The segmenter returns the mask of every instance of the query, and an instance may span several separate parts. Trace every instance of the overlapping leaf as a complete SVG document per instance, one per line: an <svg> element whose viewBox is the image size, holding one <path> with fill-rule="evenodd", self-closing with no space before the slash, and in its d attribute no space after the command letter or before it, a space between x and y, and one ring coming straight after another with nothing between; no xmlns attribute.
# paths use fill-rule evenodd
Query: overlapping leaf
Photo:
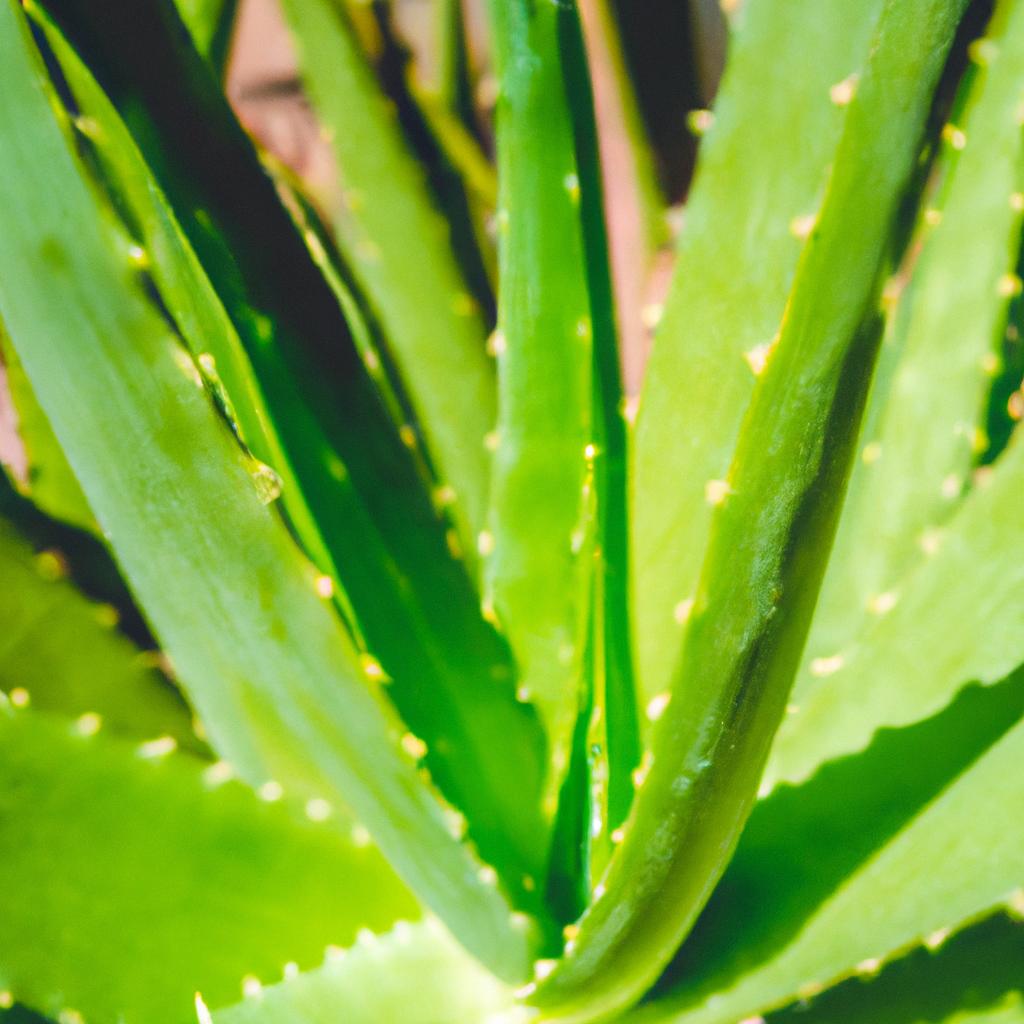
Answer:
<svg viewBox="0 0 1024 1024"><path fill-rule="evenodd" d="M0 311L33 385L93 508L218 749L254 784L278 781L302 799L321 798L351 806L407 880L496 971L515 977L523 968L526 939L511 927L508 906L470 852L454 839L437 800L399 744L401 729L361 669L357 653L331 609L314 588L315 572L266 502L275 492L221 422L191 361L136 281L129 249L90 193L47 99L45 73L17 6L3 5L0 27L11 83L0 104L0 131L11 141L3 148L2 201L7 234L0 255ZM63 296L59 308L50 300L55 287Z"/></svg>
<svg viewBox="0 0 1024 1024"><path fill-rule="evenodd" d="M151 744L135 747L102 734L92 736L69 720L9 708L0 708L0 883L4 912L0 926L0 990L52 1017L74 1010L89 1020L186 1024L193 1019L193 993L200 988L213 1006L236 1001L245 976L276 982L287 961L308 968L321 962L327 944L349 945L360 928L386 929L399 917L417 919L419 906L372 846L349 838L341 817L330 824L303 820L284 804L265 804L241 784L219 780L204 764L187 756L163 753Z"/></svg>

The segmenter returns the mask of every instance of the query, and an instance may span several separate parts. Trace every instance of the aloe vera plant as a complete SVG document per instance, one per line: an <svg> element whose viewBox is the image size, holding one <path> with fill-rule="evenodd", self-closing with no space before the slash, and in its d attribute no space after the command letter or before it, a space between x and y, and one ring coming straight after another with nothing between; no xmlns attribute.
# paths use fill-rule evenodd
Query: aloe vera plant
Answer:
<svg viewBox="0 0 1024 1024"><path fill-rule="evenodd" d="M0 480L0 1024L244 1024L529 1022L1010 1024L1024 1020L1024 622L1021 289L1024 152L1024 4L1019 0L758 0L692 8L696 24L673 57L695 82L709 65L714 16L729 32L725 74L711 109L677 110L700 138L665 301L636 307L674 197L658 192L650 91L641 89L624 7L587 0L492 0L472 10L485 52L470 51L467 7L436 0L435 74L407 65L384 4L284 0L301 74L339 175L338 209L319 208L301 179L246 136L220 85L237 5L223 2L0 0L0 355L19 448ZM623 343L643 318L654 336L639 395L624 390ZM475 102L470 75L493 75L494 108ZM623 233L618 191L644 224Z"/></svg>

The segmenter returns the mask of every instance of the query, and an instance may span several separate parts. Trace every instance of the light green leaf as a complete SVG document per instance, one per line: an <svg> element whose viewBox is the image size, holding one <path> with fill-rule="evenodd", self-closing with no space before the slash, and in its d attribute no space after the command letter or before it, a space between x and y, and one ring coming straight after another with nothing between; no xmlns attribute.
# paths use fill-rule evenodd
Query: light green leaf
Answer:
<svg viewBox="0 0 1024 1024"><path fill-rule="evenodd" d="M475 539L484 522L488 484L488 457L483 438L493 428L495 413L494 373L485 350L486 327L455 260L446 223L431 198L427 181L402 135L401 127L360 47L342 6L332 0L286 0L284 7L297 43L303 78L330 136L343 184L343 200L335 224L342 248L376 315L400 371L441 485L454 492L448 507L468 553L475 551Z"/></svg>
<svg viewBox="0 0 1024 1024"><path fill-rule="evenodd" d="M819 992L825 987L858 971L872 973L885 961L920 943L941 943L950 930L1011 900L1015 906L1024 896L1024 844L1007 809L1018 806L1024 795L1024 785L1019 768L1024 751L1024 724L1017 724L884 844L850 872L804 917L789 921L789 928L758 956L744 961L742 948L736 948L720 974L711 962L706 970L693 970L664 998L637 1012L632 1018L639 1022L670 1021L684 1024L726 1024ZM781 880L785 882L785 866L780 864ZM922 871L922 857L929 867Z"/></svg>
<svg viewBox="0 0 1024 1024"><path fill-rule="evenodd" d="M318 969L265 990L258 999L251 999L213 1014L213 1024L374 1024L391 1021L415 1024L481 1024L489 1015L511 1007L512 993L465 955L433 920L411 926L401 923L387 935L364 934L354 948Z"/></svg>
<svg viewBox="0 0 1024 1024"><path fill-rule="evenodd" d="M1024 657L1024 567L1007 553L1018 549L1024 536L1019 500L1024 480L1024 444L1019 436L996 463L990 481L975 488L938 538L939 549L892 593L896 605L871 625L835 666L831 675L805 690L778 734L763 784L767 789L780 780L798 781L805 778L822 762L865 747L877 728L912 723L944 707L962 686L973 681L992 683L1006 676Z"/></svg>
<svg viewBox="0 0 1024 1024"><path fill-rule="evenodd" d="M791 0L782 4L753 0L739 12L712 124L701 143L699 167L687 207L673 281L648 365L636 427L632 492L633 594L640 685L645 703L667 691L688 609L695 593L714 511L706 496L727 474L742 420L756 382L753 372L778 331L803 244L809 217L817 211L847 110L829 95L834 86L841 100L863 66L882 0Z"/></svg>
<svg viewBox="0 0 1024 1024"><path fill-rule="evenodd" d="M511 927L508 905L470 852L452 838L440 805L398 745L401 728L360 668L357 653L333 611L314 588L315 573L266 501L274 495L274 479L244 454L220 420L187 355L139 286L127 246L98 206L54 118L44 70L16 4L2 5L0 31L10 75L0 103L0 134L9 139L0 156L0 197L6 240L0 252L0 310L41 402L133 587L217 747L256 786L273 779L301 799L322 798L351 806L407 881L471 949L503 975L514 977L524 969L525 938Z"/></svg>
<svg viewBox="0 0 1024 1024"><path fill-rule="evenodd" d="M546 850L538 806L544 735L530 708L515 702L507 649L481 617L477 599L462 566L450 557L438 523L422 494L408 493L402 485L419 486L420 480L401 481L385 458L375 470L386 481L391 508L405 514L405 550L395 553L382 520L367 503L365 483L360 487L339 457L329 435L308 404L306 383L280 355L277 344L244 345L118 113L53 25L42 21L71 87L118 205L129 209L149 258L149 269L163 301L190 346L205 383L248 446L282 478L281 503L307 552L327 579L317 583L337 600L347 622L365 641L392 681L388 692L415 734L427 744L426 763L443 792L468 816L469 834L525 903L536 902L524 889L524 876L540 877ZM312 252L343 304L349 298L296 195L289 206ZM350 301L345 309L355 331L360 325ZM515 774L507 770L510 759L520 767ZM398 534L401 519L389 531Z"/></svg>
<svg viewBox="0 0 1024 1024"><path fill-rule="evenodd" d="M875 383L846 506L794 695L795 703L830 685L826 675L861 644L862 634L899 594L905 575L940 544L941 531L967 488L972 465L986 444L979 425L1005 324L1008 296L1018 285L1013 274L1020 246L1020 191L1024 183L1024 138L1018 120L1024 62L1024 11L1014 3L1000 3L988 31L985 62L963 85L955 128L969 141L960 152L961 137L950 132L941 167L945 177L941 194L926 213L921 238L912 255L911 276L895 313L883 360L895 364ZM885 685L868 673L869 686Z"/></svg>
<svg viewBox="0 0 1024 1024"><path fill-rule="evenodd" d="M178 11L190 33L197 50L221 71L226 65L237 4L237 0L175 0Z"/></svg>
<svg viewBox="0 0 1024 1024"><path fill-rule="evenodd" d="M55 518L91 532L98 532L95 521L72 471L34 394L14 349L0 323L0 352L6 373L6 379L13 407L17 416L17 432L24 449L27 462L27 477L24 488L34 504Z"/></svg>
<svg viewBox="0 0 1024 1024"><path fill-rule="evenodd" d="M1024 931L1019 918L997 915L956 935L939 948L923 948L885 968L877 979L859 977L823 994L817 999L771 1016L771 1024L1020 1024L1024 1019Z"/></svg>
<svg viewBox="0 0 1024 1024"><path fill-rule="evenodd" d="M331 825L303 819L283 804L266 804L239 783L219 781L202 763L180 754L163 754L152 745L136 747L103 735L84 736L66 721L0 707L0 895L5 909L0 922L0 988L48 1016L75 1009L88 1020L146 1024L189 1024L196 989L214 1006L238 1000L244 976L275 982L288 961L306 968L321 963L327 944L349 945L361 928L386 929L399 917L417 919L420 908L372 846L348 838L338 817Z"/></svg>
<svg viewBox="0 0 1024 1024"><path fill-rule="evenodd" d="M499 410L495 435L489 528L480 538L485 574L485 597L509 639L518 664L521 697L537 704L547 728L551 761L547 811L552 812L556 789L568 766L571 734L583 700L581 668L587 633L593 537L593 321L585 267L585 241L580 219L581 184L558 34L575 29L574 6L495 0L488 7L499 82L497 120L500 203L498 220L501 279L497 339Z"/></svg>
<svg viewBox="0 0 1024 1024"><path fill-rule="evenodd" d="M581 26L573 21L559 34L565 88L573 120L580 191L580 218L584 241L585 267L593 330L593 445L592 486L595 518L588 663L584 671L591 691L577 727L579 740L573 758L587 764L582 809L582 841L590 847L589 876L599 873L610 854L610 833L623 822L633 799L632 773L641 761L629 604L629 536L627 499L628 451L620 347L629 344L624 333L616 329L620 311L613 288L612 241L607 225L602 153L603 138L592 91L602 76L600 69L589 67ZM563 789L562 802L571 794Z"/></svg>
<svg viewBox="0 0 1024 1024"><path fill-rule="evenodd" d="M198 751L205 749L193 732L190 712L170 685L147 660L146 655L116 630L116 613L111 606L90 602L68 581L60 577L60 563L53 554L39 556L8 520L0 517L0 621L4 623L0 641L0 689L21 703L31 702L34 707L74 717L89 716L81 721L92 724L92 715L114 732L144 740L168 735L183 746Z"/></svg>
<svg viewBox="0 0 1024 1024"><path fill-rule="evenodd" d="M889 843L921 811L1019 721L1024 710L1024 672L1020 671L996 686L968 688L938 714L913 726L880 732L864 752L824 765L810 780L797 787L782 786L755 806L736 852L704 912L658 987L664 992L677 983L682 991L717 991L771 958L798 934L802 926L834 891Z"/></svg>
<svg viewBox="0 0 1024 1024"><path fill-rule="evenodd" d="M900 200L913 171L934 88L963 9L944 0L921 0L920 5L888 0L846 123L824 203L797 275L780 338L754 394L728 478L719 494L709 547L669 704L654 735L652 763L635 801L625 836L570 949L533 996L545 1019L579 1022L608 1019L640 997L665 965L702 908L738 841L797 667L833 536L875 356L878 331L874 312L886 248Z"/></svg>

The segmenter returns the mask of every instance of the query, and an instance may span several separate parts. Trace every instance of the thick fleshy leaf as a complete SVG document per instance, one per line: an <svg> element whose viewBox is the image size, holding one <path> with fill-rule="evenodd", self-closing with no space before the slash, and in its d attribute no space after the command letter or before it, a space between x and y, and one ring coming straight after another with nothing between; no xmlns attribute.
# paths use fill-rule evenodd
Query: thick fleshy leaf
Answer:
<svg viewBox="0 0 1024 1024"><path fill-rule="evenodd" d="M113 607L88 601L62 573L62 562L54 552L37 553L8 520L0 518L0 650L0 688L18 703L76 718L84 715L117 733L144 740L168 735L180 744L198 751L205 748L193 732L190 711L144 653L116 630L117 614Z"/></svg>
<svg viewBox="0 0 1024 1024"><path fill-rule="evenodd" d="M997 462L988 481L975 488L936 539L939 548L891 594L895 605L863 632L852 649L830 665L831 674L803 692L777 736L763 785L767 788L781 780L797 781L807 777L823 761L864 748L877 728L911 723L936 712L948 703L961 687L971 682L993 683L1004 677L1024 659L1024 568L1006 553L1016 550L1024 539L1019 500L1024 480L1024 437L1018 438Z"/></svg>
<svg viewBox="0 0 1024 1024"><path fill-rule="evenodd" d="M303 799L320 798L351 806L407 881L474 951L498 971L513 977L523 970L525 938L511 927L509 907L469 850L454 840L440 804L416 772L412 743L400 749L401 728L374 687L337 616L314 588L315 574L268 503L279 489L276 476L241 450L214 407L191 360L140 287L128 247L90 191L47 99L47 78L17 4L2 5L0 35L10 76L0 107L0 131L8 141L0 155L5 244L0 252L0 312L41 402L95 512L218 749L256 786L275 780Z"/></svg>
<svg viewBox="0 0 1024 1024"><path fill-rule="evenodd" d="M395 112L380 87L341 4L328 0L286 0L284 7L297 44L302 75L332 142L343 187L342 204L335 221L340 244L379 322L400 371L441 486L451 492L448 507L467 551L475 551L475 537L484 524L488 487L488 454L483 440L495 423L495 373L485 350L486 325L454 258L447 225L431 197L428 183L405 139Z"/></svg>
<svg viewBox="0 0 1024 1024"><path fill-rule="evenodd" d="M237 2L237 0L174 0L179 12L191 35L198 51L219 69L223 69L226 63Z"/></svg>
<svg viewBox="0 0 1024 1024"><path fill-rule="evenodd" d="M754 391L756 370L777 333L811 218L818 208L858 73L862 70L882 0L792 0L781 5L754 0L736 15L726 74L712 116L697 119L705 128L698 170L687 207L672 284L648 364L636 427L632 494L633 594L640 686L646 703L666 691L677 657L687 611L695 593L714 510L707 496L727 474L745 410Z"/></svg>
<svg viewBox="0 0 1024 1024"><path fill-rule="evenodd" d="M434 921L413 925L401 923L391 932L380 936L364 933L354 947L320 968L263 991L259 996L213 1014L213 1024L376 1024L399 1020L406 1024L478 1024L513 1004L511 992L466 956Z"/></svg>
<svg viewBox="0 0 1024 1024"><path fill-rule="evenodd" d="M51 516L90 532L97 532L96 524L79 486L24 373L14 349L0 324L0 353L6 373L7 386L17 418L17 432L25 453L27 472L23 488L34 504Z"/></svg>
<svg viewBox="0 0 1024 1024"><path fill-rule="evenodd" d="M956 935L937 948L935 943L887 966L877 978L859 977L798 1006L771 1016L771 1024L1020 1024L1024 1017L1024 931L1019 917L997 915Z"/></svg>
<svg viewBox="0 0 1024 1024"><path fill-rule="evenodd" d="M980 427L1006 321L1007 302L1019 284L1014 273L1020 246L1021 189L1024 184L1024 138L1018 120L1024 62L1024 13L1017 4L1001 3L984 39L971 47L984 61L965 81L938 170L944 175L940 192L924 213L921 237L911 253L908 282L893 315L882 361L888 364L873 389L848 498L794 696L795 704L829 686L828 675L868 639L872 619L887 612L905 582L904 577L941 545L941 534L969 485L972 466L986 443ZM788 724L799 729L799 717Z"/></svg>
<svg viewBox="0 0 1024 1024"><path fill-rule="evenodd" d="M797 274L782 332L754 394L728 478L713 496L718 509L669 704L661 716L624 838L570 948L533 997L547 1019L573 1021L605 1020L642 996L687 933L729 859L754 800L755 792L796 671L834 533L879 338L875 307L889 239L902 195L912 175L932 95L964 6L925 0L918 6L890 0L885 7L849 113L824 203Z"/></svg>
<svg viewBox="0 0 1024 1024"><path fill-rule="evenodd" d="M593 539L591 490L593 470L593 323L585 269L585 241L580 220L580 188L572 113L567 95L558 33L573 31L576 15L574 7L496 0L488 6L500 88L497 118L500 206L498 218L501 282L498 316L498 424L491 441L494 448L490 520L479 541L484 561L485 597L509 639L518 664L522 699L536 703L546 724L551 750L550 802L568 766L570 738L581 703L581 667L587 632Z"/></svg>
<svg viewBox="0 0 1024 1024"><path fill-rule="evenodd" d="M777 880L766 889L774 900L777 883L791 902L772 921L774 908L764 906L761 926L770 921L775 930L751 930L749 942L733 944L724 959L702 958L664 997L633 1015L637 1022L669 1021L688 1024L727 1024L820 992L824 988L859 971L872 974L887 960L918 944L941 944L952 929L1006 903L1017 906L1024 897L1024 844L1007 809L1018 806L1024 794L1019 766L1024 755L1024 724L1018 722L878 847L869 848L880 822L869 819L868 842L851 835L852 843L830 845L828 836L820 832L819 853L829 865L816 878L814 863L773 859L792 838L772 829L770 803L800 808L802 790L784 790L767 802L763 813L765 847L773 855L759 867L747 861L753 879L763 870ZM928 768L908 763L905 769L910 784L905 792L893 789L895 809L879 804L882 820L895 818L908 800L920 799L941 776L928 777ZM830 787L827 774L807 785L832 795L825 815L823 803L801 824L806 827L828 821L830 828L846 831L833 812L838 803L851 804L856 789ZM943 773L949 769L931 745L921 748ZM1019 678L1001 697L1021 702ZM739 899L756 900L757 884ZM876 771L886 772L894 762L876 762ZM841 765L830 771L833 783L842 777ZM791 884L799 874L813 885ZM956 735L956 719L944 725Z"/></svg>
<svg viewBox="0 0 1024 1024"><path fill-rule="evenodd" d="M190 347L208 389L246 445L282 478L281 504L304 547L325 577L317 582L328 598L333 593L349 627L358 632L392 681L388 692L413 732L426 744L426 763L439 787L467 817L470 837L526 903L524 876L537 879L542 871L545 846L538 802L544 738L532 709L515 702L507 649L480 615L478 600L461 565L452 559L431 509L425 503L419 479L404 480L385 459L375 468L387 482L389 514L407 514L405 558L394 553L382 515L374 515L360 486L337 454L330 435L307 402L308 388L279 357L277 344L245 345L131 136L112 105L52 23L42 21L82 115L77 123L85 128L118 206L126 209L141 238L155 287ZM357 315L298 196L290 196L293 214L322 270L353 317ZM510 758L520 767L515 775L506 769Z"/></svg>
<svg viewBox="0 0 1024 1024"><path fill-rule="evenodd" d="M0 710L0 888L4 910L0 924L0 990L51 1016L74 1010L90 1021L159 1024L189 1024L194 993L199 988L213 1006L236 1001L246 976L275 982L288 961L307 968L321 962L326 945L348 946L361 928L387 929L397 918L418 918L419 906L364 836L348 837L348 825L336 816L332 823L308 820L286 805L266 803L238 782L224 782L221 770L152 743L136 746L33 711ZM311 816L318 818L332 809L310 804Z"/></svg>

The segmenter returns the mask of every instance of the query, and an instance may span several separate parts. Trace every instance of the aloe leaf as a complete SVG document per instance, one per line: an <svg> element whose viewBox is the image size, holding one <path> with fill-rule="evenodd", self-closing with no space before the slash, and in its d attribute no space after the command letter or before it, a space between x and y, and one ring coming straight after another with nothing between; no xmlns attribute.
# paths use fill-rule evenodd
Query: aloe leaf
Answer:
<svg viewBox="0 0 1024 1024"><path fill-rule="evenodd" d="M912 726L879 732L866 750L822 766L810 780L798 786L782 786L756 804L734 856L702 915L658 986L661 991L705 995L727 987L748 971L771 960L780 948L790 943L829 896L866 864L1018 721L1024 709L1024 672L1018 671L995 687L971 686L934 716ZM738 916L745 922L740 935L735 925ZM844 808L841 817L834 814L837 804Z"/></svg>
<svg viewBox="0 0 1024 1024"><path fill-rule="evenodd" d="M130 210L161 297L188 342L212 393L226 395L235 428L257 457L278 471L283 487L281 503L304 546L327 579L318 582L339 604L391 681L389 693L413 732L427 744L426 763L439 787L468 817L469 834L525 904L537 905L527 889L543 870L545 833L538 809L544 737L531 709L515 702L507 649L481 617L478 600L462 566L450 556L441 523L421 492L414 465L396 464L385 443L364 444L362 423L342 447L333 423L337 408L390 432L373 400L347 392L323 418L309 404L310 370L282 359L281 346L251 337L251 310L236 332L178 222L115 110L51 23L47 34L59 57L118 202ZM289 207L312 253L356 331L361 327L353 302L334 272L325 249L297 199ZM376 356L367 341L356 338L368 362ZM236 284L221 281L221 294L232 295ZM516 774L506 770L510 758L520 767Z"/></svg>
<svg viewBox="0 0 1024 1024"><path fill-rule="evenodd" d="M434 793L419 779L413 758L398 747L401 728L360 666L360 659L332 610L315 590L315 572L269 506L276 479L244 453L222 422L178 341L137 283L127 247L90 192L50 108L45 72L16 6L4 4L0 27L11 78L0 105L0 132L12 141L3 148L1 179L6 238L0 261L0 310L35 390L131 583L217 747L255 785L275 781L302 799L319 798L351 806L399 872L472 950L506 977L522 971L526 939L512 928L507 904L471 853L453 838Z"/></svg>
<svg viewBox="0 0 1024 1024"><path fill-rule="evenodd" d="M972 681L992 683L1006 676L1024 657L1024 571L1005 555L1020 543L1019 497L1024 477L1024 445L1019 437L996 463L990 481L975 488L940 535L938 550L892 594L896 605L861 635L855 648L832 667L832 674L806 690L778 734L764 782L766 789L781 779L794 781L804 778L822 761L863 748L877 728L914 722L945 706L961 687Z"/></svg>
<svg viewBox="0 0 1024 1024"><path fill-rule="evenodd" d="M468 552L474 551L475 537L483 526L488 483L488 458L483 439L493 426L495 413L494 375L483 344L487 328L453 256L446 223L430 198L428 186L341 8L330 0L288 1L284 6L298 46L303 77L329 133L343 182L342 206L335 223L341 244L382 326L409 393L441 484L454 492L449 509Z"/></svg>
<svg viewBox="0 0 1024 1024"><path fill-rule="evenodd" d="M179 12L192 37L197 50L221 72L226 65L237 4L237 0L174 0Z"/></svg>
<svg viewBox="0 0 1024 1024"><path fill-rule="evenodd" d="M96 604L106 606L99 614L102 619L117 622L118 630L143 651L153 652L156 646L153 636L134 601L110 551L99 535L81 530L44 513L27 497L18 492L5 474L0 473L0 514L43 559L51 575L66 575L83 594Z"/></svg>
<svg viewBox="0 0 1024 1024"><path fill-rule="evenodd" d="M599 895L581 921L571 948L531 998L550 1020L604 1020L629 1005L653 982L701 910L739 838L796 670L833 536L875 354L878 332L874 310L886 245L903 191L912 173L932 94L963 7L925 0L919 5L887 2L849 114L825 199L796 278L781 336L759 382L718 507L709 548L670 701L655 732L652 760ZM852 215L858 224L854 242L848 229Z"/></svg>
<svg viewBox="0 0 1024 1024"><path fill-rule="evenodd" d="M6 373L7 385L17 417L17 432L24 449L27 462L27 477L23 488L38 507L53 517L91 532L97 532L95 521L78 484L43 412L40 408L15 352L0 323L0 352Z"/></svg>
<svg viewBox="0 0 1024 1024"><path fill-rule="evenodd" d="M801 250L806 218L817 209L847 110L832 99L832 89L848 89L864 62L881 1L808 0L783 4L751 3L740 13L711 125L702 141L699 167L687 207L673 280L649 360L636 424L632 496L633 593L639 680L645 703L666 692L701 568L713 511L705 496L710 481L724 480L756 379L754 372L778 330ZM779 143L785 138L800 138L799 147Z"/></svg>
<svg viewBox="0 0 1024 1024"><path fill-rule="evenodd" d="M632 773L641 759L629 610L629 562L627 493L628 449L619 336L616 326L619 308L614 291L610 251L613 247L606 224L607 207L602 178L602 133L599 129L582 26L574 22L560 34L565 86L573 121L580 192L580 219L584 242L586 275L593 329L593 426L594 576L591 598L588 677L592 691L586 713L597 717L587 728L586 756L591 762L589 803L597 790L600 794L590 815L591 840L601 837L602 843L592 843L591 855L608 853L608 835L623 822L633 799Z"/></svg>
<svg viewBox="0 0 1024 1024"><path fill-rule="evenodd" d="M475 114L465 17L462 0L441 0L436 5L434 32L434 57L437 65L432 78L430 90L444 109L459 120L467 129L471 129L475 121Z"/></svg>
<svg viewBox="0 0 1024 1024"><path fill-rule="evenodd" d="M512 1005L512 993L465 955L436 923L430 919L414 926L401 921L391 932L380 936L365 933L354 947L317 969L264 990L258 997L213 1013L212 1024L328 1024L339 1020L349 1024L379 1024L383 1021L400 1020L407 1024L475 1024Z"/></svg>
<svg viewBox="0 0 1024 1024"><path fill-rule="evenodd" d="M170 736L180 745L199 752L206 749L193 732L190 712L163 676L147 660L147 656L116 630L117 613L110 605L92 603L61 575L61 564L54 552L37 553L8 520L0 516L0 619L5 624L0 643L0 688L19 703L83 719L89 727L102 723L113 732L143 739Z"/></svg>
<svg viewBox="0 0 1024 1024"><path fill-rule="evenodd" d="M150 274L161 298L190 347L201 376L238 439L281 477L283 501L289 520L314 562L338 585L337 599L353 630L357 628L335 561L286 453L253 366L219 298L129 132L102 89L46 13L33 5L29 10L46 35L74 101L76 128L94 155L116 207L123 210L129 227L140 235L135 257ZM326 445L314 425L310 425L306 438ZM351 484L343 480L336 489L351 492Z"/></svg>
<svg viewBox="0 0 1024 1024"><path fill-rule="evenodd" d="M885 968L877 978L857 978L826 992L812 1002L772 1015L771 1024L973 1024L1020 1024L1024 1019L1024 1006L1021 1001L1024 972L1024 933L1019 920L1002 913L956 935L937 947L923 948Z"/></svg>
<svg viewBox="0 0 1024 1024"><path fill-rule="evenodd" d="M1018 765L1024 752L1024 724L1017 723L900 829L889 841L854 868L806 917L797 920L763 958L741 964L741 949L722 973L698 971L688 976L672 994L633 1015L636 1021L671 1021L689 1024L726 1024L817 993L827 986L858 972L872 974L890 958L921 944L941 944L950 931L1003 905L1017 906L1024 877L1024 848L1005 812L1024 796ZM930 851L929 871L921 871L921 850Z"/></svg>
<svg viewBox="0 0 1024 1024"><path fill-rule="evenodd" d="M452 199L449 203L449 218L456 216L459 222L453 225L453 245L458 253L471 249L468 255L472 261L479 260L477 278L481 272L484 280L477 282L476 290L488 323L493 323L493 296L497 286L497 255L493 227L493 218L497 203L497 181L495 169L473 132L436 96L417 83L410 73L407 78L409 99L414 102L436 147L434 160L441 164L447 180L447 190ZM484 284L488 287L486 295L479 294Z"/></svg>
<svg viewBox="0 0 1024 1024"><path fill-rule="evenodd" d="M793 700L828 686L827 672L842 663L874 616L882 613L897 595L903 576L933 549L968 485L971 468L986 443L979 426L1005 323L1007 302L1019 283L1013 274L1019 249L1024 168L1024 139L1017 121L1024 61L1024 13L1010 3L999 4L987 39L973 45L973 52L984 54L984 63L968 80L954 131L947 131L943 191L926 212L923 237L886 346L894 348L893 369L875 385L847 503Z"/></svg>
<svg viewBox="0 0 1024 1024"><path fill-rule="evenodd" d="M573 121L564 82L558 35L576 15L572 6L495 1L488 6L498 77L499 256L501 272L498 337L499 415L494 435L490 527L479 537L485 572L485 598L510 641L519 668L520 694L539 708L548 731L554 788L568 768L570 739L582 696L581 661L586 638L593 531L589 480L595 454L592 405L594 328L585 272L585 247L579 208L581 186L574 143Z"/></svg>
<svg viewBox="0 0 1024 1024"><path fill-rule="evenodd" d="M267 804L239 783L220 783L202 763L148 743L138 747L104 735L88 735L65 722L7 707L0 709L0 805L0 887L5 911L0 926L0 990L52 1017L73 1009L88 1019L179 1024L192 1020L193 995L198 987L213 1006L236 1001L246 976L275 982L287 961L307 968L321 962L327 944L350 945L360 928L386 929L399 917L418 918L420 908L373 847L341 835L338 825L307 820L282 804Z"/></svg>

